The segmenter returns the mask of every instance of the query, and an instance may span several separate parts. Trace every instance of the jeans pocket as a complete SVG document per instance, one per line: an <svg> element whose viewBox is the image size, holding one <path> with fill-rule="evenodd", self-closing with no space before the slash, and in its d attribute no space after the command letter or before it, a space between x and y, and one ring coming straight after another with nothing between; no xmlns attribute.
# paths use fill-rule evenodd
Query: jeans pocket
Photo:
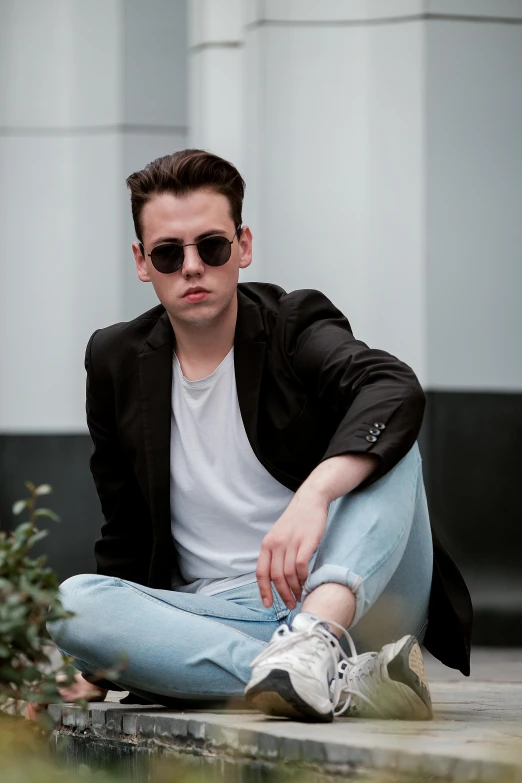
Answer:
<svg viewBox="0 0 522 783"><path fill-rule="evenodd" d="M272 586L273 603L272 607L274 611L275 615L275 619L280 622L286 619L292 610L289 609L279 595L279 594L273 585Z"/></svg>
<svg viewBox="0 0 522 783"><path fill-rule="evenodd" d="M287 617L290 611L286 606L273 585L272 588L273 604L269 607L265 607L262 602L257 582L252 583L220 592L215 596L240 607L255 612L258 616L259 621L263 622L277 622Z"/></svg>

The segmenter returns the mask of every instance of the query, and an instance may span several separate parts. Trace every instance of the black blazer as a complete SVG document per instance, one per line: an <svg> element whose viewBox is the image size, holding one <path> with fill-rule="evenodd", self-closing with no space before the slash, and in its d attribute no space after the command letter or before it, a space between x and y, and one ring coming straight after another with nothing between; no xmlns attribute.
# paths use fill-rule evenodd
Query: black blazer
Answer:
<svg viewBox="0 0 522 783"><path fill-rule="evenodd" d="M426 399L413 370L394 356L355 340L346 317L319 291L299 290L288 294L275 284L238 284L238 313L234 344L235 371L239 404L247 436L256 456L274 478L295 491L321 461L345 453L375 454L380 460L376 471L353 491L358 492L388 472L411 449L420 431ZM95 331L87 345L85 363L87 374L87 421L93 444L90 464L105 520L95 550L98 572L158 588L171 589L173 584L182 584L171 532L170 493L170 442L172 369L174 333L165 308L161 304L129 322L120 323ZM462 576L434 533L434 569L426 647L445 664L468 674L472 615L471 600ZM366 440L375 421L386 424L376 442Z"/></svg>

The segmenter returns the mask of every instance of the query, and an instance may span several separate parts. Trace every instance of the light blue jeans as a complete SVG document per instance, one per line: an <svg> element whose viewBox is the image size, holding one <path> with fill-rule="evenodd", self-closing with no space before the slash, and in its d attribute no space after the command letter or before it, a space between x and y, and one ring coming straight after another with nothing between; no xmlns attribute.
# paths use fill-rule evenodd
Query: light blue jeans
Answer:
<svg viewBox="0 0 522 783"><path fill-rule="evenodd" d="M86 674L111 669L121 651L129 656L128 665L117 681L119 687L157 703L172 705L173 700L223 701L230 697L242 695L250 676L250 661L262 651L281 622L291 620L301 606L289 611L275 590L272 608L263 607L256 582L211 596L151 588L114 577L87 574L70 577L60 587L63 606L77 614L73 618L48 624L48 630L61 651L76 658L75 667ZM341 497L330 506L327 527L321 543L311 562L305 593L324 583L333 582L350 586L356 597L356 612L350 631L358 652L376 650L406 634L415 634L421 643L427 627L433 560L431 533L419 451L416 443L404 458L384 476L365 489Z"/></svg>

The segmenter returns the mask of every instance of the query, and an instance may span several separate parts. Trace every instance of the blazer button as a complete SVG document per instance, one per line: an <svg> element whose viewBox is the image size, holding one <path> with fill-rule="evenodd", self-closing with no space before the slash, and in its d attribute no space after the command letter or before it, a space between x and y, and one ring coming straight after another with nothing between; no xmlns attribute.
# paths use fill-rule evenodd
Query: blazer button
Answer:
<svg viewBox="0 0 522 783"><path fill-rule="evenodd" d="M385 428L385 424L381 422L375 422L374 425L374 427L380 430L384 430Z"/></svg>
<svg viewBox="0 0 522 783"><path fill-rule="evenodd" d="M377 437L376 437L373 435L368 435L367 437L366 435L366 440L369 442L373 443L377 441Z"/></svg>
<svg viewBox="0 0 522 783"><path fill-rule="evenodd" d="M381 430L377 429L370 429L369 431L371 435L378 436L381 434Z"/></svg>

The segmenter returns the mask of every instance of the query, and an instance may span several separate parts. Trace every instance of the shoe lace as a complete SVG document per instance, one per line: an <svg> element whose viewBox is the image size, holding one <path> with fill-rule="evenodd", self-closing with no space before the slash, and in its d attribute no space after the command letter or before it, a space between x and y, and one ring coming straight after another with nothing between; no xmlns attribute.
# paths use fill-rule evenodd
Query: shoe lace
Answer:
<svg viewBox="0 0 522 783"><path fill-rule="evenodd" d="M290 649L307 637L321 643L310 647L310 652L300 651L301 660L313 656L319 656L322 649L326 645L336 673L333 682L332 706L334 711L334 715L342 714L348 707L351 700L350 695L340 711L336 713L336 708L345 692L350 692L350 690L338 675L339 661L344 665L343 672L347 667L356 665L358 658L354 644L350 635L343 626L333 621L315 620L306 629L299 631L293 630L287 625L281 626L276 632L275 636L264 650L249 665L253 667L270 656L277 646L277 652ZM346 639L350 648L351 656L346 655L335 636L326 630L324 625L330 625L338 628ZM357 694L368 700L363 694Z"/></svg>
<svg viewBox="0 0 522 783"><path fill-rule="evenodd" d="M346 681L348 675L356 675L358 680L362 683L366 678L370 678L374 672L375 653L363 654L360 659L353 661L345 657L339 664L339 695L336 706L343 698L346 693L347 697L340 709L334 711L334 716L339 716L345 712L352 704L352 697L354 696L364 701L368 704L379 714L379 708L369 697L358 688ZM356 705L353 705L356 710Z"/></svg>

